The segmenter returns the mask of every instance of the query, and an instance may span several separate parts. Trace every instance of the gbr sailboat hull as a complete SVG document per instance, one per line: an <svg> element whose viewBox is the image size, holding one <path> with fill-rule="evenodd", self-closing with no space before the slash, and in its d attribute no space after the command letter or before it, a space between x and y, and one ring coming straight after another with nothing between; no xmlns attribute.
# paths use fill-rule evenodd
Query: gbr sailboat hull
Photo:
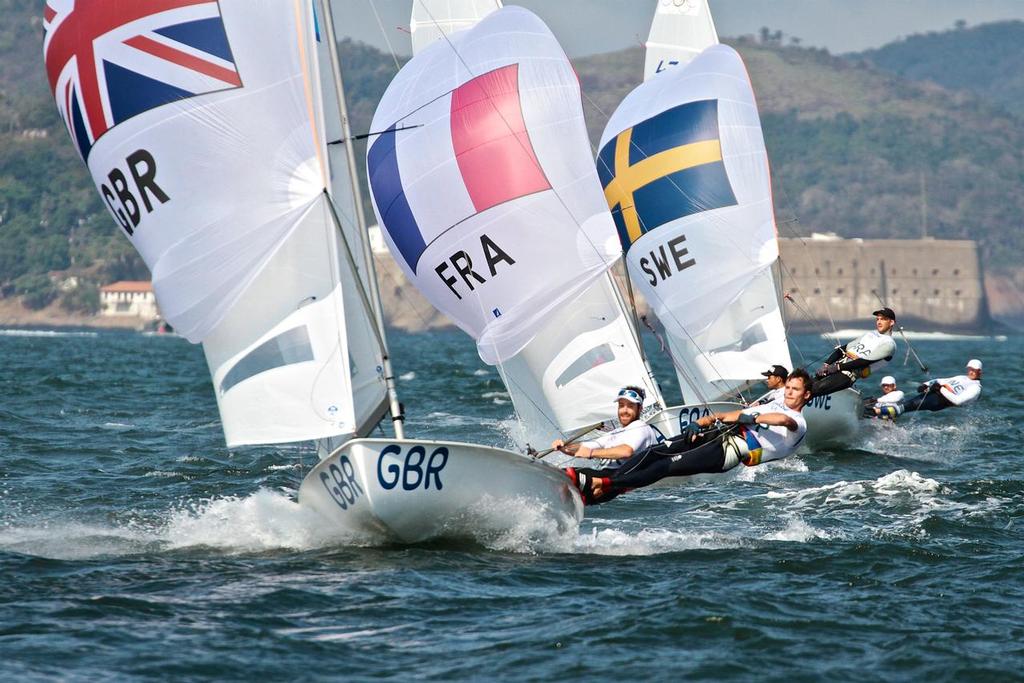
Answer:
<svg viewBox="0 0 1024 683"><path fill-rule="evenodd" d="M510 451L471 444L427 440L355 439L342 445L307 474L299 490L299 505L317 512L339 535L409 543L440 539L486 539L527 525L543 533L569 533L575 530L583 516L583 506L578 492L561 470Z"/></svg>

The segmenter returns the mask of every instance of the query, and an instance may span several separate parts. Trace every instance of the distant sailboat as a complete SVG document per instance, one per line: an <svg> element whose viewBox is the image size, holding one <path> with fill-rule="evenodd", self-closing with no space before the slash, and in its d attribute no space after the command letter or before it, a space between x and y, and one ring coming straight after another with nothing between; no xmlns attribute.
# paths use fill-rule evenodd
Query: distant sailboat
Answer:
<svg viewBox="0 0 1024 683"><path fill-rule="evenodd" d="M45 61L58 108L109 210L151 269L156 294L166 318L182 336L204 345L228 447L303 441L343 443L310 472L299 489L299 504L317 511L332 528L408 542L443 536L473 535L474 511L491 511L490 523L504 529L516 523L508 505L540 505L561 527L573 528L583 514L579 495L560 471L509 451L470 444L405 439L386 346L377 287L362 220L330 9L301 0L236 0L78 5L50 0L45 8ZM395 425L395 438L364 439L389 412Z"/></svg>

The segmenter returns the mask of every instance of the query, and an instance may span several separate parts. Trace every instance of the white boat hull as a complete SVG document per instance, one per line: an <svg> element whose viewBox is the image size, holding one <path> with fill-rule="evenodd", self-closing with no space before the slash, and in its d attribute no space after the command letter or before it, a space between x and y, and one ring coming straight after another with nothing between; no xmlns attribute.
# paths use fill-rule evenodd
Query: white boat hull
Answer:
<svg viewBox="0 0 1024 683"><path fill-rule="evenodd" d="M674 406L663 409L646 421L667 439L673 438L681 433L684 425L710 414L728 412L735 410L742 409L744 405L734 402L710 402L712 403Z"/></svg>
<svg viewBox="0 0 1024 683"><path fill-rule="evenodd" d="M807 448L814 449L830 445L845 444L858 432L861 417L862 401L860 392L852 387L828 395L812 398L811 402L802 409L808 426L805 442Z"/></svg>
<svg viewBox="0 0 1024 683"><path fill-rule="evenodd" d="M582 498L564 473L554 467L510 451L471 444L425 440L355 439L341 446L321 462L305 477L298 494L300 506L317 511L341 536L413 543L435 539L483 539L521 527L525 517L542 520L555 533L574 532L583 516Z"/></svg>

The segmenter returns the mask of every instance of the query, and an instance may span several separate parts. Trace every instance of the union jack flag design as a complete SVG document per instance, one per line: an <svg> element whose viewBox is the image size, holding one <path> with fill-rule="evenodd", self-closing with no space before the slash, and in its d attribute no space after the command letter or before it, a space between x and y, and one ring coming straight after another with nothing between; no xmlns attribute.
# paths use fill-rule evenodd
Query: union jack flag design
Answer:
<svg viewBox="0 0 1024 683"><path fill-rule="evenodd" d="M241 87L241 79L233 59L218 2L209 0L152 0L127 2L123 0L47 0L44 16L44 55L50 86L61 115L83 159L87 159L94 143L110 129L134 116L168 103L218 91Z"/></svg>

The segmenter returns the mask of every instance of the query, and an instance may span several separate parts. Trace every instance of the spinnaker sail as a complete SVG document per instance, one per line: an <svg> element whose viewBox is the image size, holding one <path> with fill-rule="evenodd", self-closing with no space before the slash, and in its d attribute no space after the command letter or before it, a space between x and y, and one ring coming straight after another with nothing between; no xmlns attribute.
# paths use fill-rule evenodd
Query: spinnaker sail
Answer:
<svg viewBox="0 0 1024 683"><path fill-rule="evenodd" d="M304 0L157 0L145 3L74 3L51 0L46 4L44 53L51 86L60 113L106 205L151 270L155 293L163 315L181 335L204 345L228 444L276 443L367 432L383 410L384 383L379 364L381 340L373 333L372 313L355 285L365 278L341 236L328 190L332 173L328 164L312 5Z"/></svg>
<svg viewBox="0 0 1024 683"><path fill-rule="evenodd" d="M645 46L646 50L645 57L644 81L671 68L685 66L705 49L719 42L717 33L707 0L658 0L656 10Z"/></svg>
<svg viewBox="0 0 1024 683"><path fill-rule="evenodd" d="M616 223L631 278L664 324L672 353L680 366L679 381L700 402L728 398L774 363L791 364L773 271L778 252L767 157L752 88L742 60L732 48L717 44L705 50L688 65L670 70L632 90L613 114L602 137L598 161L602 184Z"/></svg>
<svg viewBox="0 0 1024 683"><path fill-rule="evenodd" d="M562 304L575 298L605 273L621 253L589 153L578 81L566 55L545 25L528 10L508 6L489 15L470 30L453 33L447 41L433 43L404 66L384 94L370 127L375 137L367 151L368 175L374 207L386 241L401 268L428 300L476 340L482 360L493 365L510 358L523 349Z"/></svg>

